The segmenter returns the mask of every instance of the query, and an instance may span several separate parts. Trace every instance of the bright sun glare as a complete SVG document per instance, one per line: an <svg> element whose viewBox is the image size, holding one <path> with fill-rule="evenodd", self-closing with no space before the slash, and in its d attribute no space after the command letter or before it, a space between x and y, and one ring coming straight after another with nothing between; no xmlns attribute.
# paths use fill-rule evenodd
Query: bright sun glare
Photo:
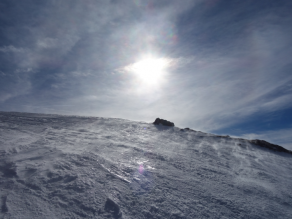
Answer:
<svg viewBox="0 0 292 219"><path fill-rule="evenodd" d="M154 84L159 83L159 82L163 77L168 63L166 59L162 58L159 58L147 57L135 63L130 66L130 69L143 83L148 84Z"/></svg>

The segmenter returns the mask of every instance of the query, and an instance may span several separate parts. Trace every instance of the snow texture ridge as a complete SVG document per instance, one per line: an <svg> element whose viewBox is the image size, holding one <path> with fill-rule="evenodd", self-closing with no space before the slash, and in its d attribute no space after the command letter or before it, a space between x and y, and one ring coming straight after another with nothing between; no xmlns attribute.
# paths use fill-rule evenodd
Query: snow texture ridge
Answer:
<svg viewBox="0 0 292 219"><path fill-rule="evenodd" d="M177 218L292 218L292 155L265 141L257 140L236 139L228 136L220 136L187 129L182 129L172 126L157 125L120 119L17 113L0 112L0 218L111 218L116 219Z"/></svg>

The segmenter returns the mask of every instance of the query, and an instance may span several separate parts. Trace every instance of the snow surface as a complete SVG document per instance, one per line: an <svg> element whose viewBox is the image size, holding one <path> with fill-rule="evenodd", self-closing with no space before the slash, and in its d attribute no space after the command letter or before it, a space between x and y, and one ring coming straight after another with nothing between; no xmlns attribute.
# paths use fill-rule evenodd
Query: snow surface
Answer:
<svg viewBox="0 0 292 219"><path fill-rule="evenodd" d="M131 218L135 219L146 218L292 218L292 155L273 151L251 144L246 140L233 138L177 128L119 119L50 115L0 112L0 197L1 207L0 218Z"/></svg>

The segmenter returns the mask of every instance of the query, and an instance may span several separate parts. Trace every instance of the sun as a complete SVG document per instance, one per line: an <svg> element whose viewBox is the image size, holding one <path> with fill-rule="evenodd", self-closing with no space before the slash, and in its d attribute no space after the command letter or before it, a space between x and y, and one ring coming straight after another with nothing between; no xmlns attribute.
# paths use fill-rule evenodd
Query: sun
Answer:
<svg viewBox="0 0 292 219"><path fill-rule="evenodd" d="M131 65L130 65L128 69L141 81L144 83L149 85L159 83L164 76L165 75L165 71L168 65L168 63L167 59L163 58L146 57L137 62L136 62Z"/></svg>

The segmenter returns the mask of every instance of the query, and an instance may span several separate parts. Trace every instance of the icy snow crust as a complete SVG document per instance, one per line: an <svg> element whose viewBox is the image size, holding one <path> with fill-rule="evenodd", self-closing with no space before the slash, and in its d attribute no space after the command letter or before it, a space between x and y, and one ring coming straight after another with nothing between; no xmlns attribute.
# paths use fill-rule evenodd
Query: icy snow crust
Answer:
<svg viewBox="0 0 292 219"><path fill-rule="evenodd" d="M15 113L0 112L0 185L1 207L0 218L131 218L135 219L146 218L292 218L292 156L286 153L276 152L254 145L246 140L219 136L188 130L182 131L178 128L118 119Z"/></svg>

